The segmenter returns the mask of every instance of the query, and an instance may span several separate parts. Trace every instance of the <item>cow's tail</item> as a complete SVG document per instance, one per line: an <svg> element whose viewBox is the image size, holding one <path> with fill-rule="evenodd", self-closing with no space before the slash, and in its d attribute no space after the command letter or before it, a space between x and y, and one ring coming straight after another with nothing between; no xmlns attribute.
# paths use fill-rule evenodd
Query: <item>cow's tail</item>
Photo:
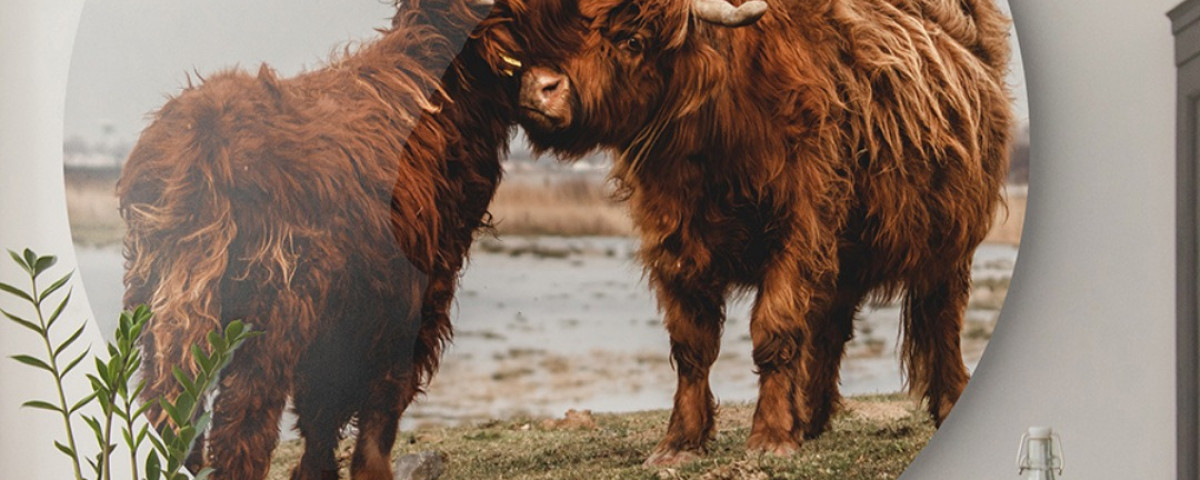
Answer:
<svg viewBox="0 0 1200 480"><path fill-rule="evenodd" d="M121 212L127 227L124 243L126 292L124 300L127 309L147 304L153 315L141 340L143 356L144 399L155 403L158 396L172 397L182 391L171 370L176 366L193 379L198 369L191 352L193 344L207 350L206 334L221 325L221 283L228 265L230 246L237 234L229 196L221 187L223 178L228 178L228 159L218 142L206 141L214 132L205 131L202 116L180 126L160 118L160 124L148 128L127 162L118 184ZM160 428L165 418L157 407L152 407L151 418Z"/></svg>
<svg viewBox="0 0 1200 480"><path fill-rule="evenodd" d="M936 23L949 35L976 55L995 71L1003 72L1007 70L1010 55L1009 36L1011 21L997 6L994 0L925 0L925 15Z"/></svg>

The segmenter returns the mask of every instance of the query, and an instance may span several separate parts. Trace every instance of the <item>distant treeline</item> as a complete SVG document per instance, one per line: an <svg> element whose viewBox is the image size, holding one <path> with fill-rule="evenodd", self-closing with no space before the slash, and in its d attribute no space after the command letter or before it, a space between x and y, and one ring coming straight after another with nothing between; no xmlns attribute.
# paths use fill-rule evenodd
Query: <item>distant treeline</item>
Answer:
<svg viewBox="0 0 1200 480"><path fill-rule="evenodd" d="M64 163L68 176L99 177L110 177L114 180L118 175L121 167L133 147L129 141L89 141L79 136L73 136L66 139L63 145ZM605 170L609 162L604 154L600 153L590 155L579 161L569 164L557 161L550 155L534 156L522 138L514 141L507 163L509 168L538 171L575 170ZM1008 180L1010 184L1024 185L1028 183L1029 177L1030 147L1029 129L1028 124L1023 124L1015 136L1011 152Z"/></svg>

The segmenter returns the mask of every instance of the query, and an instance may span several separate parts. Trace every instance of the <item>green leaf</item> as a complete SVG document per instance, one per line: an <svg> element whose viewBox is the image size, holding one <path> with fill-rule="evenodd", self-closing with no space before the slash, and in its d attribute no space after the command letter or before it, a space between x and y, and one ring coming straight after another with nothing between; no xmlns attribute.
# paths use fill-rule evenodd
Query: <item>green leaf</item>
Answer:
<svg viewBox="0 0 1200 480"><path fill-rule="evenodd" d="M61 343L53 352L53 358L56 358L67 348L80 337L86 328L86 324L83 325L74 333L66 340Z"/></svg>
<svg viewBox="0 0 1200 480"><path fill-rule="evenodd" d="M194 425L197 431L204 431L208 426L211 421L211 413L206 411L202 414L197 419Z"/></svg>
<svg viewBox="0 0 1200 480"><path fill-rule="evenodd" d="M59 442L55 441L54 444L57 449L67 455L73 458L75 457L74 451L70 448L64 445Z"/></svg>
<svg viewBox="0 0 1200 480"><path fill-rule="evenodd" d="M62 413L61 408L48 402L42 401L35 400L31 401L27 401L20 406L30 408L46 410Z"/></svg>
<svg viewBox="0 0 1200 480"><path fill-rule="evenodd" d="M67 305L71 299L72 291L68 291L68 292L60 302L53 312L48 318L46 324L48 329L56 322Z"/></svg>
<svg viewBox="0 0 1200 480"><path fill-rule="evenodd" d="M35 303L32 297L27 293L17 288L2 282L0 282L0 291L3 291L9 293L30 303Z"/></svg>
<svg viewBox="0 0 1200 480"><path fill-rule="evenodd" d="M133 314L134 323L143 325L148 322L148 321L152 315L152 313L148 306L144 304L140 304L134 309Z"/></svg>
<svg viewBox="0 0 1200 480"><path fill-rule="evenodd" d="M195 392L196 386L187 376L182 370L177 367L173 367L172 372L174 376L180 385L184 387L185 391L190 392Z"/></svg>
<svg viewBox="0 0 1200 480"><path fill-rule="evenodd" d="M69 281L71 281L71 275L75 275L73 270L57 280L50 284L50 286L45 289L39 294L37 294L37 301L39 305L48 298L48 297L56 292Z"/></svg>
<svg viewBox="0 0 1200 480"><path fill-rule="evenodd" d="M93 358L96 371L101 377L104 380L102 385L106 386L111 385L107 371L108 370L107 365L98 357Z"/></svg>
<svg viewBox="0 0 1200 480"><path fill-rule="evenodd" d="M22 257L16 252L12 250L8 250L9 253L13 260L20 266L28 273L32 274L31 270Z"/></svg>
<svg viewBox="0 0 1200 480"><path fill-rule="evenodd" d="M132 378L132 374L138 371L142 363L140 357L137 351L134 351L129 358L129 362L126 371L130 373L126 378Z"/></svg>
<svg viewBox="0 0 1200 480"><path fill-rule="evenodd" d="M135 439L134 446L140 446L143 442L148 434L148 424L143 424L137 435Z"/></svg>
<svg viewBox="0 0 1200 480"><path fill-rule="evenodd" d="M145 468L147 476L147 480L159 480L162 472L161 469L161 464L157 452L152 451L149 454L145 464Z"/></svg>
<svg viewBox="0 0 1200 480"><path fill-rule="evenodd" d="M205 467L199 472L198 472L194 478L194 480L205 480L209 478L215 471L212 467Z"/></svg>
<svg viewBox="0 0 1200 480"><path fill-rule="evenodd" d="M227 344L222 336L216 331L214 330L209 332L207 339L212 351L214 353L226 350Z"/></svg>
<svg viewBox="0 0 1200 480"><path fill-rule="evenodd" d="M93 417L84 415L82 418L94 432L96 438L101 442L104 436L100 421Z"/></svg>
<svg viewBox="0 0 1200 480"><path fill-rule="evenodd" d="M184 423L181 415L177 408L174 405L164 401L162 406L163 410L167 412L169 417L178 425L180 425Z"/></svg>
<svg viewBox="0 0 1200 480"><path fill-rule="evenodd" d="M54 370L49 365L43 361L34 357L27 355L15 355L15 356L10 357L19 362L54 374Z"/></svg>
<svg viewBox="0 0 1200 480"><path fill-rule="evenodd" d="M114 406L111 401L109 396L107 394L103 394L93 393L93 397L100 405L102 412L108 415L115 410Z"/></svg>
<svg viewBox="0 0 1200 480"><path fill-rule="evenodd" d="M211 372L213 369L215 363L213 358L203 353L199 346L193 343L191 350L192 355L196 362L196 363L200 365L202 371Z"/></svg>
<svg viewBox="0 0 1200 480"><path fill-rule="evenodd" d="M41 327L34 323L12 314L0 308L0 313L16 323L37 333L44 336L44 332Z"/></svg>
<svg viewBox="0 0 1200 480"><path fill-rule="evenodd" d="M140 416L144 414L153 404L153 402L148 402L143 404L134 411L134 416Z"/></svg>
<svg viewBox="0 0 1200 480"><path fill-rule="evenodd" d="M111 358L107 366L107 371L108 377L111 381L110 385L116 385L120 380L120 373L123 366L120 358L115 357Z"/></svg>
<svg viewBox="0 0 1200 480"><path fill-rule="evenodd" d="M97 391L106 390L106 387L101 379L91 374L86 374L86 376L90 382L93 389Z"/></svg>
<svg viewBox="0 0 1200 480"><path fill-rule="evenodd" d="M191 395L187 393L183 393L179 398L174 406L175 410L178 415L177 417L172 417L176 424L182 427L189 425L191 421L191 412L196 403L196 399Z"/></svg>
<svg viewBox="0 0 1200 480"><path fill-rule="evenodd" d="M30 249L26 248L23 252L24 260L24 264L32 269L37 262L38 256Z"/></svg>
<svg viewBox="0 0 1200 480"><path fill-rule="evenodd" d="M44 256L36 259L33 266L34 266L35 275L39 274L56 264L57 260L56 256Z"/></svg>
<svg viewBox="0 0 1200 480"><path fill-rule="evenodd" d="M154 436L149 436L145 438L148 438L151 442L152 446L156 451L160 452L165 455L168 452L164 444L158 437ZM171 430L168 428L164 431L163 436L165 436L165 433Z"/></svg>
<svg viewBox="0 0 1200 480"><path fill-rule="evenodd" d="M240 320L235 320L228 325L225 329L225 338L239 338L244 330L244 325Z"/></svg>
<svg viewBox="0 0 1200 480"><path fill-rule="evenodd" d="M85 406L97 397L97 393L93 392L87 396L77 402L70 408L68 413L73 413L77 411Z"/></svg>
<svg viewBox="0 0 1200 480"><path fill-rule="evenodd" d="M66 368L61 371L60 378L65 376L87 356L90 351L90 346L85 351L81 353L79 357L76 358L68 364Z"/></svg>

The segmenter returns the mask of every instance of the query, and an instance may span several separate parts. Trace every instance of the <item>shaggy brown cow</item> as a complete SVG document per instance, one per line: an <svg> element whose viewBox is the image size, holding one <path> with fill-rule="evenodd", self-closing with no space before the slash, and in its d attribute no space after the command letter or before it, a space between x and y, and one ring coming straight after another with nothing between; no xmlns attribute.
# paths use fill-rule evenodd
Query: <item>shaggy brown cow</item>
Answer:
<svg viewBox="0 0 1200 480"><path fill-rule="evenodd" d="M306 449L293 479L338 478L334 452L343 424L357 415L358 436L351 467L355 479L392 479L389 458L400 415L436 369L443 345L452 333L447 311L473 234L486 225L486 209L501 175L499 157L507 148L517 90L506 53L509 40L480 30L467 39L489 8L462 0L406 0L381 38L314 71L283 80L264 66L255 76L238 70L216 74L165 103L132 152L117 187L128 232L125 305L149 304L155 314L143 343L148 398L179 393L170 366L195 372L188 346L204 343L204 332L240 318L265 333L245 343L221 379L205 458L220 479L251 480L266 476L283 406L291 394Z"/></svg>
<svg viewBox="0 0 1200 480"><path fill-rule="evenodd" d="M715 409L707 375L718 354L726 297L735 290L757 289L750 328L761 387L748 447L780 454L795 452L803 438L821 434L838 403L838 369L856 312L867 296L887 298L903 294L903 357L911 390L927 399L929 411L940 425L969 380L960 352L959 332L970 289L971 260L1000 203L1012 120L1005 78L1008 61L1008 19L988 0L790 0L752 1L736 7L718 0L528 0L513 7L513 24L530 68L522 74L521 119L535 145L572 158L600 146L618 153L613 175L630 204L642 241L640 256L664 314L679 382L668 432L647 462L670 464L702 451L713 430Z"/></svg>

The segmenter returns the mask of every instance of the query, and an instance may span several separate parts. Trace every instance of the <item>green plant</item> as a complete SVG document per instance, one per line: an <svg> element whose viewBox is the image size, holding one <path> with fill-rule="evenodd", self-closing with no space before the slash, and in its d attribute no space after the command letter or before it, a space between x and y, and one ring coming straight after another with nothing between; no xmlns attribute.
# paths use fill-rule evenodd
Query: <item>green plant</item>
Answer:
<svg viewBox="0 0 1200 480"><path fill-rule="evenodd" d="M35 408L59 413L64 421L67 444L55 441L55 446L72 460L76 480L83 480L78 450L70 417L95 398L95 392L73 403L68 403L62 381L89 353L90 347L61 367L63 354L85 331L82 325L65 340L57 345L52 344L51 331L59 319L71 296L71 289L67 291L49 316L45 315L43 305L51 295L67 284L73 273L68 273L40 291L37 282L45 272L56 263L56 257L38 255L26 248L22 255L9 250L12 259L30 276L30 290L23 290L0 281L0 289L31 304L37 319L36 323L8 311L0 310L2 314L14 322L38 334L45 348L45 356L41 358L29 355L16 355L12 357L16 361L50 373L54 379L58 393L57 403L40 400L33 400L23 403L23 407Z"/></svg>
<svg viewBox="0 0 1200 480"><path fill-rule="evenodd" d="M80 338L86 327L82 324L64 341L54 344L51 331L72 296L69 289L50 315L44 315L43 305L49 297L68 283L73 273L69 273L39 291L38 279L57 262L55 256L39 256L27 248L22 254L10 251L10 256L28 273L31 283L28 291L0 282L0 289L31 304L37 319L37 323L0 309L0 313L16 323L37 333L46 347L45 359L23 354L12 356L19 362L48 372L53 376L59 397L57 404L39 400L28 401L22 406L57 412L63 417L68 443L55 442L56 447L71 458L76 480L84 479L71 419L77 413L92 430L99 449L94 459L87 459L97 480L111 480L111 462L115 447L113 429L113 420L121 419L121 435L128 450L132 480L182 480L189 478L182 472L186 458L197 437L208 425L211 416L208 412L198 415L205 397L213 388L221 372L232 360L235 350L248 339L259 334L240 321L232 321L221 331L212 331L207 334L208 352L193 343L190 351L199 370L195 377L190 377L176 365L172 370L183 391L175 399L157 398L137 407L136 400L145 388L145 381L133 382L141 363L138 342L153 314L144 305L121 313L114 343L107 344L108 359L95 358L95 372L87 375L94 392L73 403L67 401L63 380L90 353L90 346L60 369L64 352ZM149 434L149 423L140 417L153 404L159 404L170 418L170 423L162 426L160 439ZM152 446L144 462L144 477L139 475L138 457L147 438ZM82 415L79 411L94 401L100 404L101 416ZM202 480L212 474L211 468L197 473L195 479Z"/></svg>
<svg viewBox="0 0 1200 480"><path fill-rule="evenodd" d="M132 478L139 479L137 453L147 437L148 423L143 421L140 430L135 430L135 424L151 403L135 408L135 400L144 388L146 382L140 381L131 388L131 384L141 363L140 353L137 347L137 341L151 316L149 309L140 305L133 312L125 311L121 313L115 335L115 343L110 343L107 348L109 356L108 362L95 358L96 371L88 376L102 410L103 419L84 415L85 420L93 431L100 449L95 461L89 460L97 478L104 480L111 480L111 455L114 448L112 429L114 416L123 421L121 434L129 451Z"/></svg>
<svg viewBox="0 0 1200 480"><path fill-rule="evenodd" d="M164 425L160 432L162 438L149 437L154 447L146 462L147 480L158 480L160 471L164 480L187 480L182 471L186 458L200 432L206 428L210 420L210 413L206 411L197 417L197 413L201 410L205 396L215 385L220 373L232 360L234 351L246 340L261 333L252 331L240 321L232 321L220 332L212 331L206 336L210 352L206 353L197 345L192 345L192 356L200 370L194 378L190 378L177 366L173 368L174 376L183 388L182 393L173 402L160 398L160 404L171 420L171 425ZM195 474L195 480L202 480L212 474L211 468L206 468Z"/></svg>

